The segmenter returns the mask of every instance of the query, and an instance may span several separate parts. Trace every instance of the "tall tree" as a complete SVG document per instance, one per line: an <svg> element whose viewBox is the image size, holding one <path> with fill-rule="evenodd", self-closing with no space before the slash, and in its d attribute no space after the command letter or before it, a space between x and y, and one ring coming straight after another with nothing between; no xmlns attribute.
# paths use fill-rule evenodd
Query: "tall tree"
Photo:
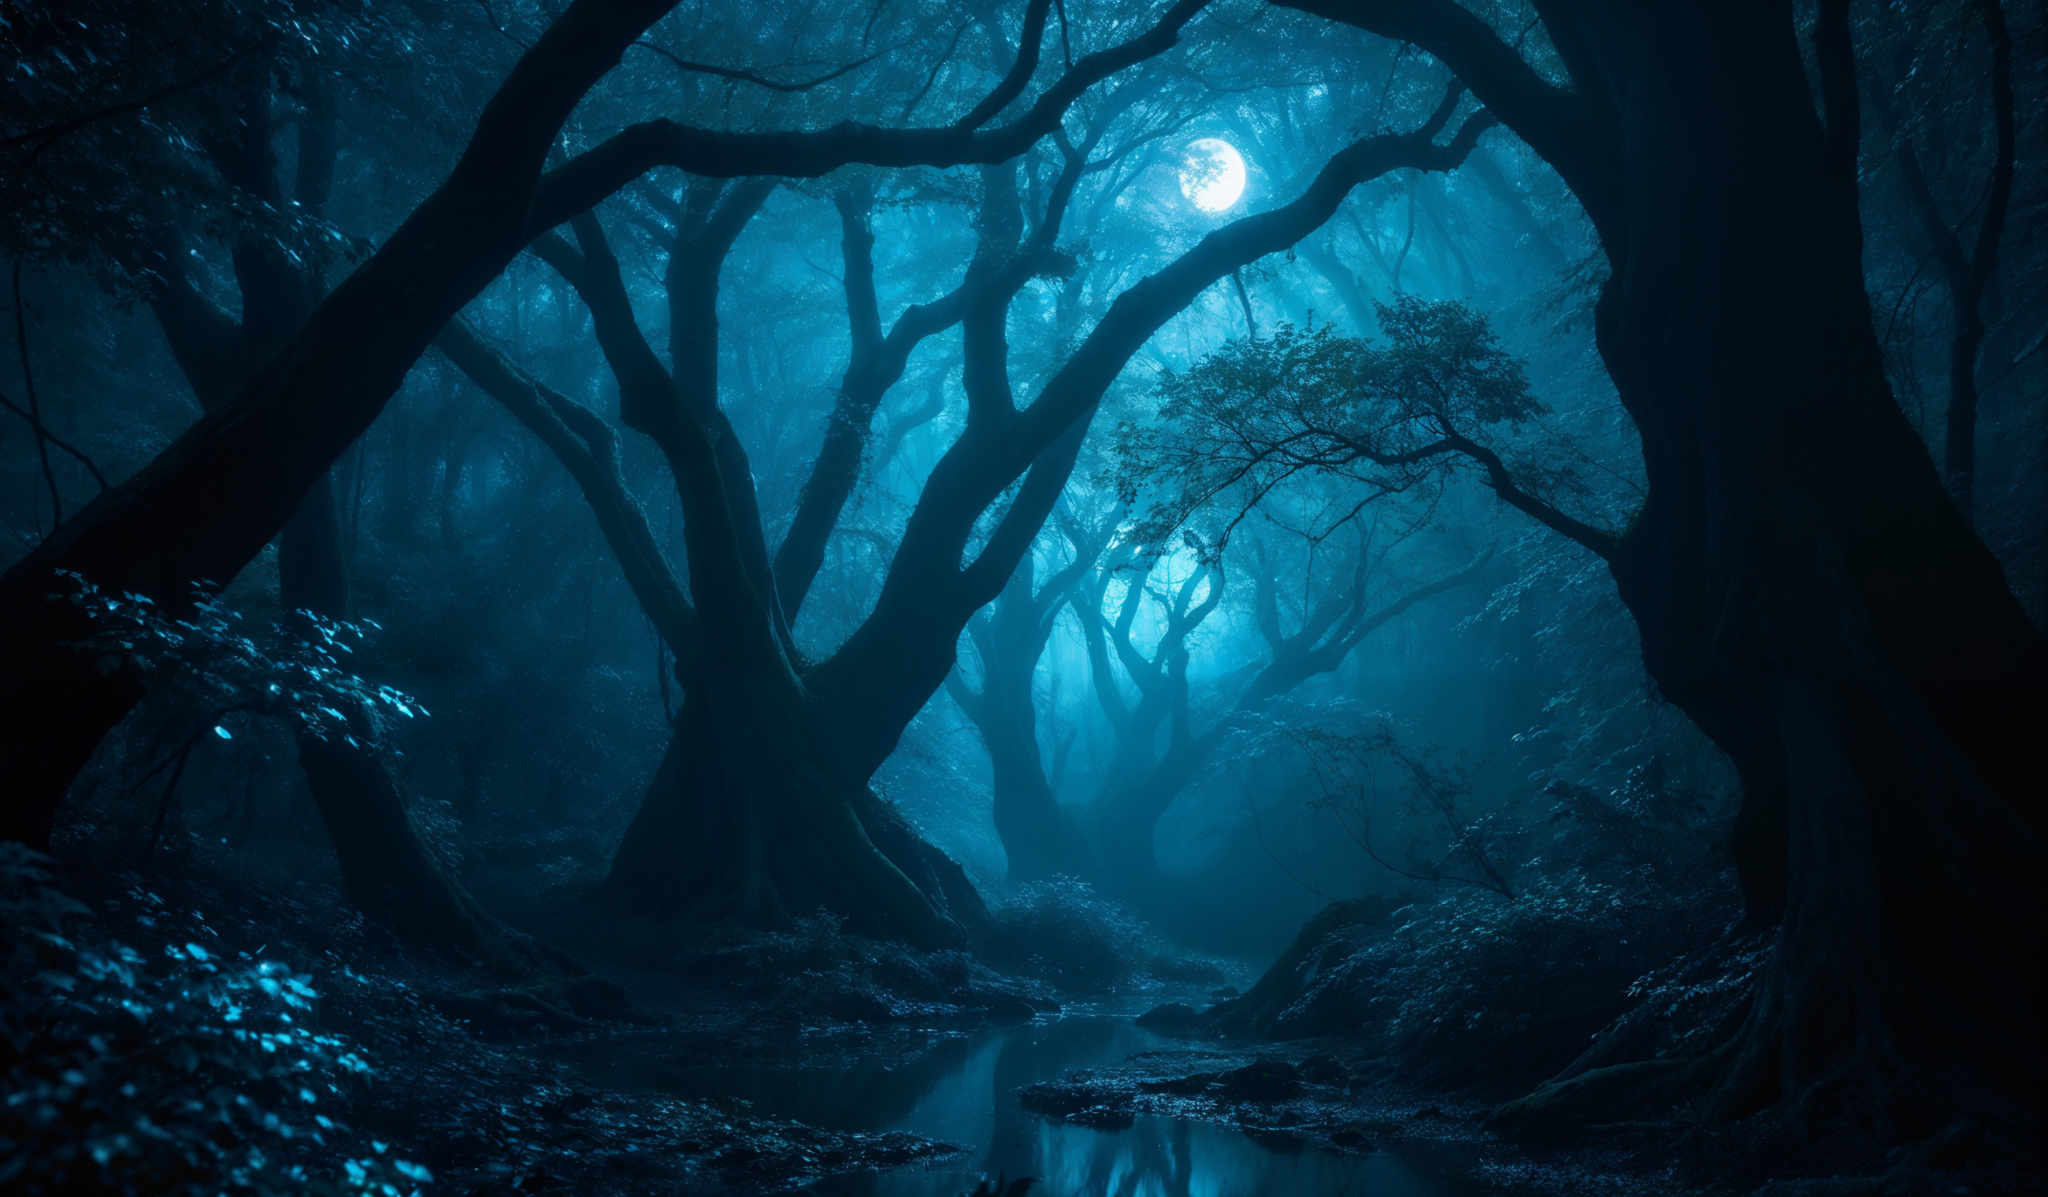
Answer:
<svg viewBox="0 0 2048 1197"><path fill-rule="evenodd" d="M1971 532L1888 389L1864 284L1856 178L1860 117L1847 0L1823 0L1812 32L1818 87L1811 85L1790 5L1543 0L1535 5L1562 83L1537 68L1483 21L1448 1L1292 0L1288 5L1420 47L1446 64L1565 180L1590 217L1612 268L1597 308L1596 343L1645 447L1649 500L1609 554L1610 569L1638 625L1649 674L1732 757L1745 785L1737 858L1752 917L1778 925L1777 945L1742 1032L1717 1054L1672 1070L1714 1079L1715 1108L1735 1114L1773 1103L1813 1112L1834 1098L1911 1136L1999 1100L2038 1101L2040 976L2027 945L1970 933L2022 915L2021 940L2038 944L2041 885L2040 804L2028 736L2008 714L2043 706L2048 651L2007 587L1997 561ZM1545 1096L1589 1109L1640 1099L1643 1072L1583 1074Z"/></svg>
<svg viewBox="0 0 2048 1197"><path fill-rule="evenodd" d="M332 843L350 902L410 942L515 969L530 968L541 959L529 942L484 913L428 847L408 808L404 792L374 744L354 736L323 736L301 728L296 735L301 769ZM263 363L294 335L322 296L322 281L310 259L258 222L239 226L229 248L240 313L231 317L190 275L193 255L184 229L169 226L157 233L157 266L148 283L148 303L203 412L224 410ZM289 64L260 54L241 66L234 110L220 114L205 141L206 156L237 196L264 211L295 211L302 219L321 220L330 197L339 150L338 115L330 84L312 63ZM349 584L331 474L312 484L278 539L279 600L284 609L339 620L350 619ZM292 118L290 176L280 162L279 116ZM276 82L289 79L290 94L281 94ZM358 718L355 730L368 737L367 724Z"/></svg>
<svg viewBox="0 0 2048 1197"><path fill-rule="evenodd" d="M0 760L15 783L4 813L6 835L35 842L45 841L65 788L102 737L140 697L139 681L124 673L105 674L79 653L80 616L50 599L52 572L71 568L105 587L176 603L190 582L229 578L289 522L311 488L382 407L435 329L495 272L487 263L520 244L545 155L571 108L639 33L667 10L664 2L617 5L575 4L528 53L493 98L455 170L373 257L321 302L301 330L244 386L237 400L202 420L135 477L99 496L0 578L0 609L7 613L0 704L6 726Z"/></svg>
<svg viewBox="0 0 2048 1197"><path fill-rule="evenodd" d="M688 582L647 586L678 606L676 656L686 695L669 750L614 858L608 890L640 914L721 913L770 918L828 906L863 931L929 944L955 942L981 919L980 901L959 871L868 789L868 780L951 670L962 631L1014 576L1069 479L1093 413L1127 362L1166 321L1233 269L1290 245L1326 220L1356 183L1397 168L1448 169L1465 155L1486 121L1470 117L1446 145L1435 141L1457 110L1453 92L1416 132L1367 138L1338 153L1293 203L1227 225L1123 292L1024 407L1014 401L1006 327L1013 297L1058 236L1062 215L1089 162L1077 148L1061 147L1057 176L1027 227L1014 164L983 168L978 246L959 293L966 426L930 472L898 543L874 608L840 648L814 663L795 648L745 459L719 404L715 307L718 268L768 185L700 183L678 226L667 269L670 365L664 366L644 338L607 238L593 215L576 220L577 245L546 238L536 247L582 294L620 390L622 420L663 450L684 511ZM804 493L853 485L829 439ZM646 562L645 542L628 517L607 523L632 533L620 559ZM612 471L586 469L585 495L611 491ZM869 292L859 283L848 291L858 311ZM850 422L857 451L866 421Z"/></svg>

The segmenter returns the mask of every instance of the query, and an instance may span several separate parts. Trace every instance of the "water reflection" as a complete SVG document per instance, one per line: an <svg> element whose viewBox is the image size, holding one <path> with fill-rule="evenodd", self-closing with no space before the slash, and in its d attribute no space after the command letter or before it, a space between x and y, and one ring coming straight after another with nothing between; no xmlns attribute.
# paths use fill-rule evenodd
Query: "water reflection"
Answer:
<svg viewBox="0 0 2048 1197"><path fill-rule="evenodd" d="M835 1180L812 1191L831 1197L962 1197L981 1175L1035 1176L1045 1197L1259 1197L1284 1194L1305 1197L1448 1197L1458 1191L1388 1153L1359 1157L1306 1149L1289 1151L1259 1143L1231 1129L1158 1117L1141 1118L1127 1130L1100 1131L1056 1123L1022 1109L1015 1092L1025 1085L1058 1078L1075 1069L1118 1065L1136 1052L1172 1045L1125 1020L1071 1017L1002 1031L988 1037L884 1128L906 1130L962 1145L987 1145L940 1166Z"/></svg>
<svg viewBox="0 0 2048 1197"><path fill-rule="evenodd" d="M1039 1177L1041 1197L1353 1197L1453 1197L1470 1191L1411 1161L1385 1151L1366 1157L1271 1146L1221 1127L1149 1116L1126 1130L1104 1132L1053 1122L1020 1107L1018 1089L1081 1069L1119 1065L1138 1052L1175 1046L1122 1018L1073 1016L944 1040L907 1057L862 1041L813 1044L785 1059L706 1065L702 1053L641 1050L582 1061L610 1081L699 1097L743 1097L762 1114L850 1130L903 1130L970 1148L968 1152L933 1167L837 1178L809 1190L823 1197L963 1197L981 1176Z"/></svg>

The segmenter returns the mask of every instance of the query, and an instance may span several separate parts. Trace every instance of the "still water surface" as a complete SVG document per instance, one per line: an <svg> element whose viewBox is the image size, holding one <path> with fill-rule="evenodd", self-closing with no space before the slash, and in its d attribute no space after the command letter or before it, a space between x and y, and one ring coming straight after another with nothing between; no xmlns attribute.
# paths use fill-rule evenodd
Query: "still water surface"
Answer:
<svg viewBox="0 0 2048 1197"><path fill-rule="evenodd" d="M938 1041L929 1051L884 1063L862 1054L857 1043L835 1043L786 1059L752 1065L663 1063L656 1087L686 1096L748 1098L759 1113L838 1129L910 1132L968 1148L962 1154L931 1166L832 1179L809 1190L821 1197L964 1197L983 1176L1038 1177L1037 1197L1464 1197L1476 1191L1412 1154L1383 1151L1364 1156L1270 1146L1226 1127L1163 1117L1142 1117L1129 1129L1108 1132L1066 1125L1023 1110L1016 1090L1081 1069L1120 1065L1135 1053L1177 1046L1121 1017L1071 1015Z"/></svg>

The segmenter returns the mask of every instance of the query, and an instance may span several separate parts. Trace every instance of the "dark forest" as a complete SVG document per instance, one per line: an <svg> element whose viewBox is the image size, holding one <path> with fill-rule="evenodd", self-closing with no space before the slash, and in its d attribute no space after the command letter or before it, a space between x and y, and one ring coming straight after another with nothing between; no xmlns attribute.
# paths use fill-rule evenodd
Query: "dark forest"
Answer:
<svg viewBox="0 0 2048 1197"><path fill-rule="evenodd" d="M2048 680L2048 19L2037 0L0 0L0 1192L27 1194L815 1194L845 1197L1359 1197L2023 1194L2042 1180L2043 732Z"/></svg>

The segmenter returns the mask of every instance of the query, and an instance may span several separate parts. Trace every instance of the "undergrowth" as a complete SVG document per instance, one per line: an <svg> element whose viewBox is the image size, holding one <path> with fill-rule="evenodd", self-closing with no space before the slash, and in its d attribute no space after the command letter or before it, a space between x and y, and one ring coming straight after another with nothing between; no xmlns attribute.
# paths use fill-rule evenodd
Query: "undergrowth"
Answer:
<svg viewBox="0 0 2048 1197"><path fill-rule="evenodd" d="M412 1193L432 1174L391 1146L347 1125L342 1112L374 1068L362 1049L343 1035L315 1028L318 993L307 977L282 961L224 949L202 917L169 908L140 886L130 894L152 939L132 943L103 934L90 909L57 889L49 861L16 844L0 844L0 917L12 930L0 1016L0 1069L7 1095L0 1116L0 1189L25 1195L115 1191L168 1194Z"/></svg>

